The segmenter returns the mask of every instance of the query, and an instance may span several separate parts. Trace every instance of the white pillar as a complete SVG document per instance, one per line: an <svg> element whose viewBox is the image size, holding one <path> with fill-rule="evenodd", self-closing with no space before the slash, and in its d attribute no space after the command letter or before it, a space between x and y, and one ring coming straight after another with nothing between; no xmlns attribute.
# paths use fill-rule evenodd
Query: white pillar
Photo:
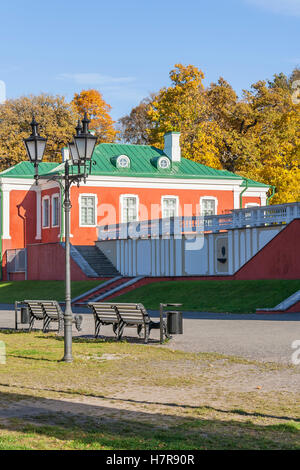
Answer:
<svg viewBox="0 0 300 470"><path fill-rule="evenodd" d="M251 229L247 228L246 231L246 261L248 261L251 257Z"/></svg>
<svg viewBox="0 0 300 470"><path fill-rule="evenodd" d="M260 199L261 201L261 206L265 206L267 201L267 198L266 193L261 193Z"/></svg>
<svg viewBox="0 0 300 470"><path fill-rule="evenodd" d="M2 194L3 192L3 199L2 204L3 212L2 216L3 224L3 228L2 239L11 239L10 232L10 191L6 189L3 189Z"/></svg>
<svg viewBox="0 0 300 470"><path fill-rule="evenodd" d="M234 231L230 230L228 232L228 273L232 275L234 272L233 264L234 260L234 249L233 236L233 232Z"/></svg>
<svg viewBox="0 0 300 470"><path fill-rule="evenodd" d="M238 188L234 188L234 209L239 209L240 207L240 189Z"/></svg>
<svg viewBox="0 0 300 470"><path fill-rule="evenodd" d="M240 238L239 230L234 230L234 272L235 272L239 269L240 265L240 243L239 236Z"/></svg>
<svg viewBox="0 0 300 470"><path fill-rule="evenodd" d="M209 270L209 275L213 275L215 274L214 263L215 256L214 249L214 236L211 234L208 235L208 239L209 251L208 249L209 255L209 264L208 262Z"/></svg>

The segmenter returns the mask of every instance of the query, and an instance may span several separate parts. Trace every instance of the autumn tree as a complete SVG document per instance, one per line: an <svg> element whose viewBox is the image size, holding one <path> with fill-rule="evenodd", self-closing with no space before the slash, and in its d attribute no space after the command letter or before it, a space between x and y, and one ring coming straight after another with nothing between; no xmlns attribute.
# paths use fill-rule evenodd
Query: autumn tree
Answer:
<svg viewBox="0 0 300 470"><path fill-rule="evenodd" d="M76 122L76 117L70 105L66 102L64 97L45 94L35 96L25 96L15 99L11 99L0 105L0 140L1 170L2 170L23 160L27 160L27 157L23 142L23 138L28 137L31 130L30 124L33 114L39 123L40 134L48 139L45 154L45 161L61 161L61 149L71 140Z"/></svg>
<svg viewBox="0 0 300 470"><path fill-rule="evenodd" d="M163 137L166 132L171 131L181 131L181 146L185 157L216 168L221 168L221 165L214 136L216 123L209 119L209 104L207 101L203 81L204 75L202 71L192 65L184 66L178 63L170 72L171 86L161 89L151 102L148 115L153 123L153 127L148 130L150 144L163 148Z"/></svg>
<svg viewBox="0 0 300 470"><path fill-rule="evenodd" d="M86 113L91 121L90 128L94 130L98 138L98 143L105 142L114 142L117 135L117 131L114 127L114 122L110 116L111 106L105 102L100 92L94 89L82 90L79 94L75 93L72 103L74 109L80 118L86 111Z"/></svg>
<svg viewBox="0 0 300 470"><path fill-rule="evenodd" d="M300 103L294 103L292 97L292 90L289 81L285 81L282 76L277 76L270 82L260 81L253 85L251 91L245 92L245 97L256 117L257 123L253 132L253 137L257 156L254 161L246 163L238 168L239 173L254 179L276 186L277 191L276 196L272 199L273 203L291 202L300 199Z"/></svg>
<svg viewBox="0 0 300 470"><path fill-rule="evenodd" d="M146 145L150 143L149 138L149 132L153 125L152 121L149 115L150 104L154 98L154 95L151 96L144 99L140 102L138 106L134 107L131 111L129 115L122 117L118 122L120 128L120 132L119 139L127 143L134 144L139 144Z"/></svg>

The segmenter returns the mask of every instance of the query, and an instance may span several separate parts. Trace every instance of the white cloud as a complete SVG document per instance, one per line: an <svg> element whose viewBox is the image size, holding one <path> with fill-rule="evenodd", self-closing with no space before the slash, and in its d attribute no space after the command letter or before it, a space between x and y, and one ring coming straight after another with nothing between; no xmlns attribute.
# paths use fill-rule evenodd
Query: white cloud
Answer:
<svg viewBox="0 0 300 470"><path fill-rule="evenodd" d="M3 104L5 102L6 98L6 86L4 81L0 80L0 104Z"/></svg>
<svg viewBox="0 0 300 470"><path fill-rule="evenodd" d="M63 73L57 76L58 79L75 81L74 82L81 85L96 85L105 86L118 85L132 82L136 79L133 77L115 77L104 75L97 73Z"/></svg>
<svg viewBox="0 0 300 470"><path fill-rule="evenodd" d="M300 16L300 0L245 0L249 4L255 5L264 9L269 10L275 13L287 15L292 16Z"/></svg>

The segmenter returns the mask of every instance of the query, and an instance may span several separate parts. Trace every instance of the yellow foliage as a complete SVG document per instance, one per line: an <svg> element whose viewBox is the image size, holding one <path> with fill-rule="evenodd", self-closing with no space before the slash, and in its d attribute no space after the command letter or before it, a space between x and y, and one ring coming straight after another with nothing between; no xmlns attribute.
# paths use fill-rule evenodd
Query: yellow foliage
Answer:
<svg viewBox="0 0 300 470"><path fill-rule="evenodd" d="M215 168L224 168L244 176L276 187L277 192L271 203L290 202L300 200L300 105L293 103L290 83L283 74L276 76L272 82L259 81L253 85L251 91L244 91L243 99L239 99L233 89L222 77L205 89L202 82L204 75L202 71L191 65L176 64L174 69L170 71L171 86L161 89L148 105L148 117L151 123L147 130L149 142L163 149L163 135L169 131L180 131L182 152L185 157Z"/></svg>
<svg viewBox="0 0 300 470"><path fill-rule="evenodd" d="M79 94L75 94L72 102L75 112L81 117L86 112L91 121L90 128L94 130L98 138L98 143L107 142L114 142L118 133L114 127L114 122L110 115L111 106L105 102L101 94L96 89L91 89L89 90L82 90Z"/></svg>
<svg viewBox="0 0 300 470"><path fill-rule="evenodd" d="M20 98L8 100L0 106L0 152L1 158L0 171L23 160L28 160L23 142L23 138L28 137L31 132L30 124L33 113L37 121L40 125L39 129L42 136L48 138L47 143L44 160L53 161L61 161L61 148L67 145L74 133L74 128L76 124L76 117L73 112L72 107L65 101L64 97L43 94L38 96L20 97Z"/></svg>

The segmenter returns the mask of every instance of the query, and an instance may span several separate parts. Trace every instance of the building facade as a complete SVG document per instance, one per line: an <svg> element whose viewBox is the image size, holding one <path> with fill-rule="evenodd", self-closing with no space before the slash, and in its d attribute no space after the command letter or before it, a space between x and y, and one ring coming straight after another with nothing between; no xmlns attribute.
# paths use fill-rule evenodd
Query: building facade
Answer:
<svg viewBox="0 0 300 470"><path fill-rule="evenodd" d="M217 170L187 159L181 156L179 134L171 132L165 135L165 148L161 150L151 146L115 144L99 144L94 151L90 174L85 184L71 187L71 245L94 245L98 237L97 227L125 222L189 215L217 215L242 207L266 205L269 186L245 178L225 170ZM42 162L38 170L45 178L35 184L33 164L25 161L0 173L1 219L1 251L5 278L5 254L7 250L22 249L38 244L45 245L61 243L64 239L64 225L62 208L63 188L56 182L51 180L51 174L63 171L63 164ZM63 158L68 158L66 148L63 152Z"/></svg>

